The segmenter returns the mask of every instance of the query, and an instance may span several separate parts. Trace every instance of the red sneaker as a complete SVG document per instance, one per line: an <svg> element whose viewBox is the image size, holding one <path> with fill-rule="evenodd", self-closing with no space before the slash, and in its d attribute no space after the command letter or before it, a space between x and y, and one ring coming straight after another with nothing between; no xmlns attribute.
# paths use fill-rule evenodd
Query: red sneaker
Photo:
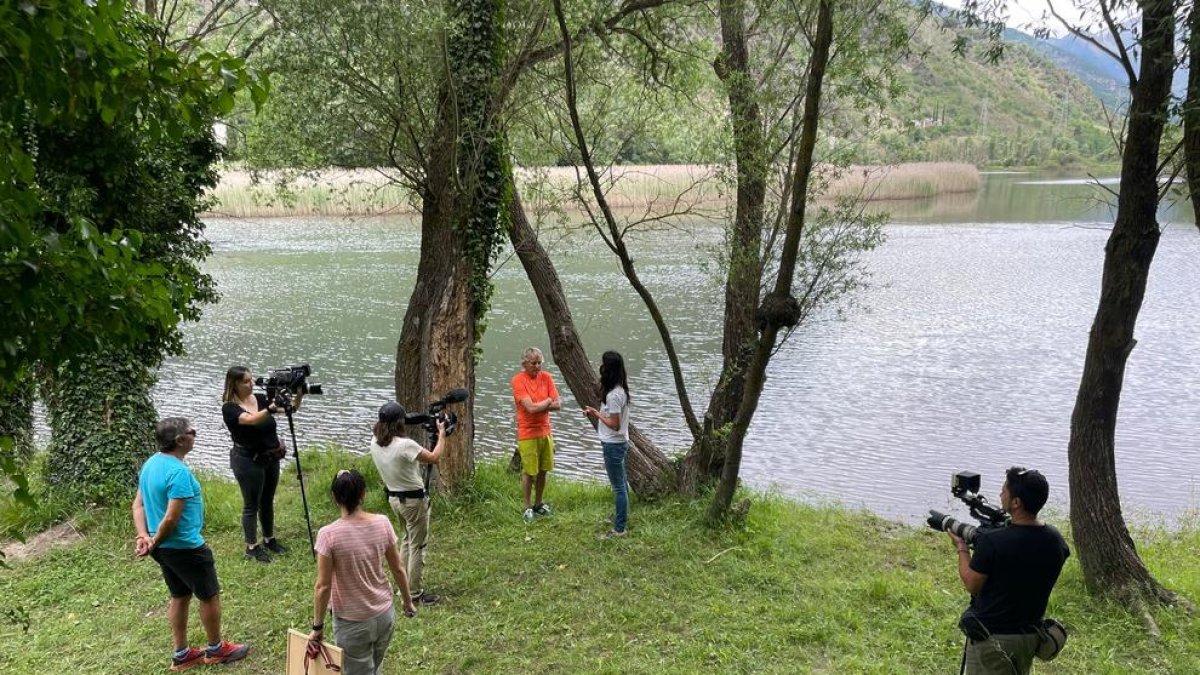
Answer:
<svg viewBox="0 0 1200 675"><path fill-rule="evenodd" d="M221 663L230 663L240 660L246 656L250 648L248 644L237 644L222 640L219 647L215 652L206 650L203 659L205 664L209 665Z"/></svg>
<svg viewBox="0 0 1200 675"><path fill-rule="evenodd" d="M173 657L170 671L181 671L189 668L193 666L204 664L205 650L199 648L189 647L187 653L182 657Z"/></svg>

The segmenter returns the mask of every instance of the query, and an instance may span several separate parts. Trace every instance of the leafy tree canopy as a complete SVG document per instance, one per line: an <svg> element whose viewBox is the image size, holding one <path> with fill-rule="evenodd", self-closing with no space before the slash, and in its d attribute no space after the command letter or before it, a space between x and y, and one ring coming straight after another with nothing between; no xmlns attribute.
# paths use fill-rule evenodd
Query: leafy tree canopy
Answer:
<svg viewBox="0 0 1200 675"><path fill-rule="evenodd" d="M29 0L0 4L0 212L0 326L0 393L8 392L33 364L55 365L104 344L115 347L150 344L178 347L177 322L198 316L198 305L213 298L212 282L195 265L207 251L200 237L198 213L204 190L216 181L209 167L220 153L210 138L212 121L232 109L238 89L247 88L257 104L266 99L267 84L249 73L241 60L226 55L193 52L188 60L156 38L160 28L122 0Z"/></svg>

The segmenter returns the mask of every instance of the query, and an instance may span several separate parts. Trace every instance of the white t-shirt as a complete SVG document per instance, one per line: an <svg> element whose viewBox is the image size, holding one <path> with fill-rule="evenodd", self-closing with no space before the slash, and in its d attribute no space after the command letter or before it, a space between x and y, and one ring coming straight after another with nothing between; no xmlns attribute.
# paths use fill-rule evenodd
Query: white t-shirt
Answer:
<svg viewBox="0 0 1200 675"><path fill-rule="evenodd" d="M617 386L608 393L599 410L604 416L619 415L620 419L619 429L614 430L602 422L597 422L597 432L599 439L602 443L611 443L628 442L629 403L627 394L623 387Z"/></svg>
<svg viewBox="0 0 1200 675"><path fill-rule="evenodd" d="M416 441L406 437L394 437L387 446L380 446L373 437L370 447L370 454L388 490L395 491L408 491L424 489L424 484L420 469L420 465L416 458L423 449Z"/></svg>

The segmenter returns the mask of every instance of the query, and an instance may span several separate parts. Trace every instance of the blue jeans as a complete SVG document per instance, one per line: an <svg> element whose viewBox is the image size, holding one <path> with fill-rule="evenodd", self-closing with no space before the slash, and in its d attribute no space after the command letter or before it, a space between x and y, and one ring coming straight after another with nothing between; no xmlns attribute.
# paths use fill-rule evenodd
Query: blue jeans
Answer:
<svg viewBox="0 0 1200 675"><path fill-rule="evenodd" d="M625 459L628 449L628 442L618 442L616 443L601 443L602 447L606 472L613 490L615 499L615 516L613 522L613 531L624 532L627 526L628 494L625 465Z"/></svg>

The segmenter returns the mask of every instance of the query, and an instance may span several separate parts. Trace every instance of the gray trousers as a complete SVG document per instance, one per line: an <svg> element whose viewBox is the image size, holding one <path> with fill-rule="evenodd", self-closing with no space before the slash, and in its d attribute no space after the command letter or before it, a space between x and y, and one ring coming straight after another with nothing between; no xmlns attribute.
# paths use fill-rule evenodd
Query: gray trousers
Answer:
<svg viewBox="0 0 1200 675"><path fill-rule="evenodd" d="M393 635L395 619L394 605L386 611L368 620L355 622L334 617L334 636L336 645L343 649L343 675L380 675L382 671L382 662Z"/></svg>
<svg viewBox="0 0 1200 675"><path fill-rule="evenodd" d="M1040 636L1036 634L994 634L984 641L967 640L963 672L967 675L1028 675L1040 640Z"/></svg>

